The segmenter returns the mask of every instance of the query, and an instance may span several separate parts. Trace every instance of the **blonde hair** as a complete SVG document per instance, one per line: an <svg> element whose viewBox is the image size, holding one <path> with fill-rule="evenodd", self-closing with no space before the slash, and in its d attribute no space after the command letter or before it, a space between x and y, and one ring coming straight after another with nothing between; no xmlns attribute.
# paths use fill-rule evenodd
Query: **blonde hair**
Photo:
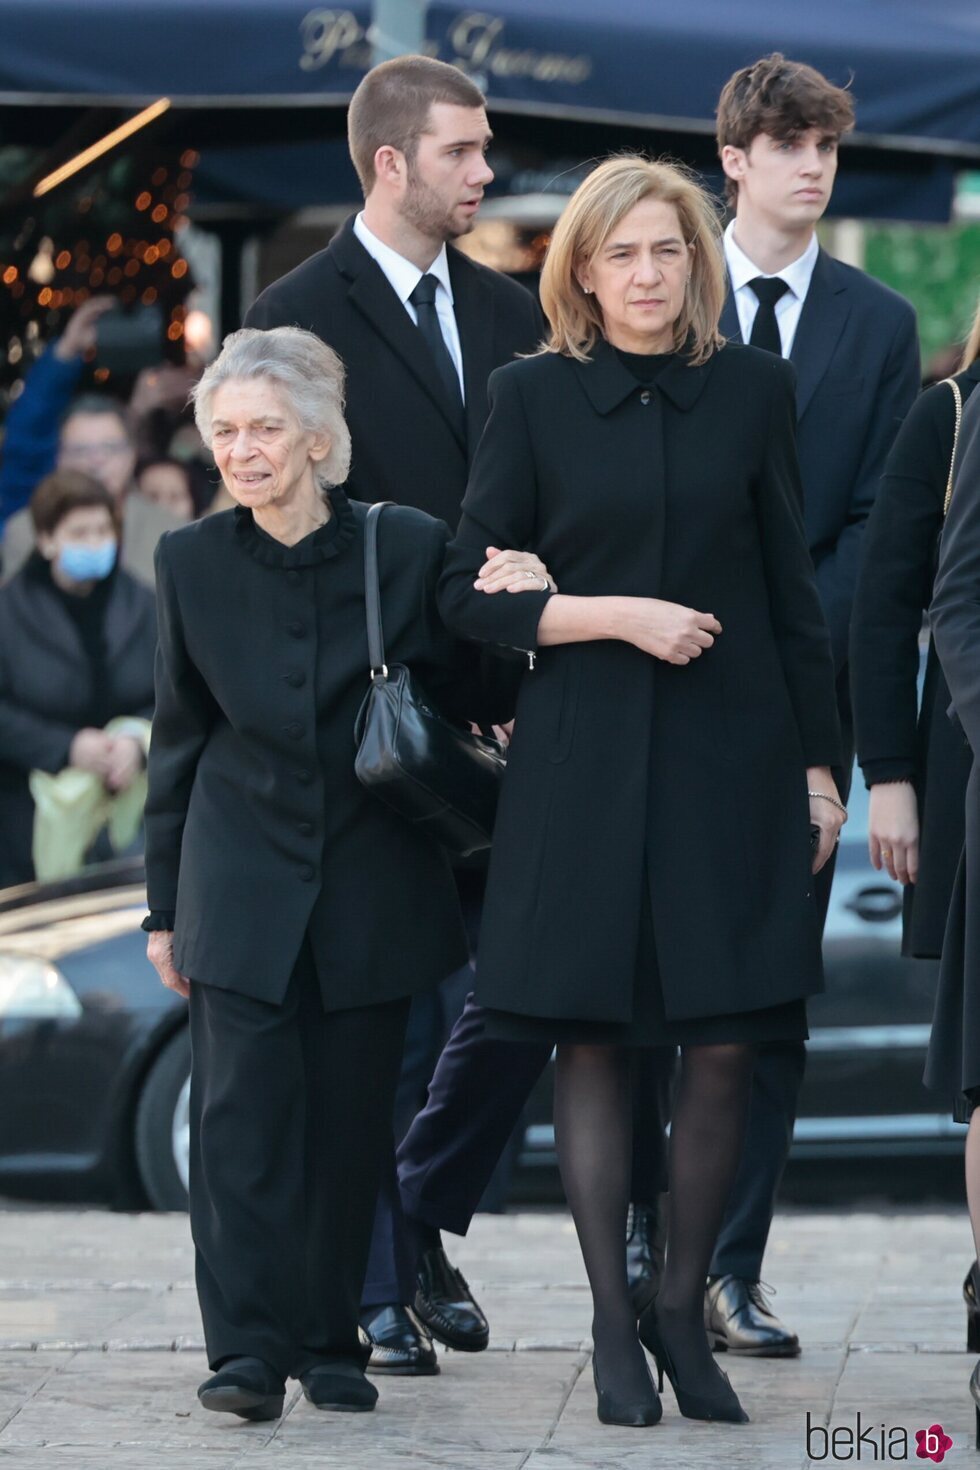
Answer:
<svg viewBox="0 0 980 1470"><path fill-rule="evenodd" d="M980 299L977 306L972 325L965 343L963 354L957 370L961 372L969 368L980 356Z"/></svg>
<svg viewBox="0 0 980 1470"><path fill-rule="evenodd" d="M552 332L545 349L585 361L603 331L602 311L595 297L584 293L575 270L594 257L621 219L643 199L654 198L676 209L685 243L693 246L691 277L674 330L675 349L688 345L691 364L702 364L724 342L717 328L727 290L718 209L707 193L683 167L664 161L653 162L637 154L608 158L586 178L571 197L555 227L541 275L540 300Z"/></svg>
<svg viewBox="0 0 980 1470"><path fill-rule="evenodd" d="M330 448L326 457L314 466L314 477L322 491L343 484L348 476L351 458L351 436L344 417L345 395L345 368L338 354L313 333L290 325L266 330L243 328L225 337L220 355L208 366L191 392L196 424L205 444L210 447L213 397L220 385L232 380L264 379L274 383L304 432L330 437Z"/></svg>

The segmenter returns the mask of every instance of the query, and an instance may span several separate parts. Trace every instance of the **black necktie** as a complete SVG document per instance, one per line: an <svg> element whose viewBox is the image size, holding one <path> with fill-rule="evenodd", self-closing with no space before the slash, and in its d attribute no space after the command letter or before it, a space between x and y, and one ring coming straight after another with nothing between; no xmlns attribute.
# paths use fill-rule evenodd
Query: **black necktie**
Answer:
<svg viewBox="0 0 980 1470"><path fill-rule="evenodd" d="M443 336L435 301L436 292L439 282L435 276L424 274L408 298L417 312L418 326L432 355L439 379L462 426L463 418L462 411L463 407L460 383L456 368Z"/></svg>
<svg viewBox="0 0 980 1470"><path fill-rule="evenodd" d="M775 304L789 289L788 284L779 277L757 277L747 283L749 287L757 297L759 304L750 336L750 345L765 349L778 355L782 354L781 338L775 312Z"/></svg>

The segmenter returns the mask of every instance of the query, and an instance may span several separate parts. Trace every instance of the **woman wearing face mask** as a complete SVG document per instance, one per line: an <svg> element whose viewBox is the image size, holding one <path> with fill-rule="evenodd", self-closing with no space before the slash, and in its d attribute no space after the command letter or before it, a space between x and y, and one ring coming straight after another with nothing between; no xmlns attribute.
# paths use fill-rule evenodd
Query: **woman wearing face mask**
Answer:
<svg viewBox="0 0 980 1470"><path fill-rule="evenodd" d="M142 747L133 736L107 734L106 723L120 716L151 717L153 705L153 666L156 630L154 595L117 565L119 538L112 496L98 481L78 471L58 470L44 479L34 493L30 505L37 547L23 568L0 591L0 886L31 880L34 809L28 778L33 769L54 774L69 766L97 775L113 794L127 789L143 765Z"/></svg>

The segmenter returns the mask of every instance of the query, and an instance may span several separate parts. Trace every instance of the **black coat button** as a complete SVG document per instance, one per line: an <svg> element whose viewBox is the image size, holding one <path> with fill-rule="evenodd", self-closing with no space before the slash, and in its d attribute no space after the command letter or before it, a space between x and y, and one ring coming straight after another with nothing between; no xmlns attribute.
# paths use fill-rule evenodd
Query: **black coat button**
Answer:
<svg viewBox="0 0 980 1470"><path fill-rule="evenodd" d="M302 724L294 722L283 727L286 734L293 740L298 740L302 738L304 731Z"/></svg>
<svg viewBox="0 0 980 1470"><path fill-rule="evenodd" d="M313 823L307 820L303 820L296 823L298 832L302 835L307 836L313 835L314 827Z"/></svg>
<svg viewBox="0 0 980 1470"><path fill-rule="evenodd" d="M305 626L302 622L294 621L287 624L287 630L294 638L300 638L304 636L305 632Z"/></svg>
<svg viewBox="0 0 980 1470"><path fill-rule="evenodd" d="M652 396L648 390L644 390L640 395L640 401L644 406L649 404Z"/></svg>
<svg viewBox="0 0 980 1470"><path fill-rule="evenodd" d="M315 875L315 869L311 866L305 865L300 868L299 873L300 878L304 881L312 881Z"/></svg>
<svg viewBox="0 0 980 1470"><path fill-rule="evenodd" d="M311 770L303 768L296 772L297 778L301 784L308 785L312 784L314 778L314 774Z"/></svg>
<svg viewBox="0 0 980 1470"><path fill-rule="evenodd" d="M306 683L306 675L301 671L295 670L288 673L284 676L286 682L293 688L300 688Z"/></svg>
<svg viewBox="0 0 980 1470"><path fill-rule="evenodd" d="M289 569L286 574L286 579L288 584L294 586L298 585L301 580L301 576L300 572L294 569Z"/></svg>

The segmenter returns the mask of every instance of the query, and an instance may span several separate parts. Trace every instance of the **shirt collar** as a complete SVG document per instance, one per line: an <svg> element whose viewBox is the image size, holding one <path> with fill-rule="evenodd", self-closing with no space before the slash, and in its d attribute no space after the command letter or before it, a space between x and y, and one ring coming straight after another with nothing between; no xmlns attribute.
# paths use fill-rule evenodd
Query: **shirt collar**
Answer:
<svg viewBox="0 0 980 1470"><path fill-rule="evenodd" d="M444 242L439 253L426 272L422 272L418 267L378 238L367 226L361 211L355 218L353 228L358 240L381 268L404 306L424 274L433 275L446 292L452 304L453 298L447 250Z"/></svg>
<svg viewBox="0 0 980 1470"><path fill-rule="evenodd" d="M786 283L792 293L801 302L807 294L819 251L819 245L815 232L804 252L795 260L775 274ZM766 274L741 250L734 237L734 219L727 226L724 236L724 250L732 287L736 292L758 276Z"/></svg>

